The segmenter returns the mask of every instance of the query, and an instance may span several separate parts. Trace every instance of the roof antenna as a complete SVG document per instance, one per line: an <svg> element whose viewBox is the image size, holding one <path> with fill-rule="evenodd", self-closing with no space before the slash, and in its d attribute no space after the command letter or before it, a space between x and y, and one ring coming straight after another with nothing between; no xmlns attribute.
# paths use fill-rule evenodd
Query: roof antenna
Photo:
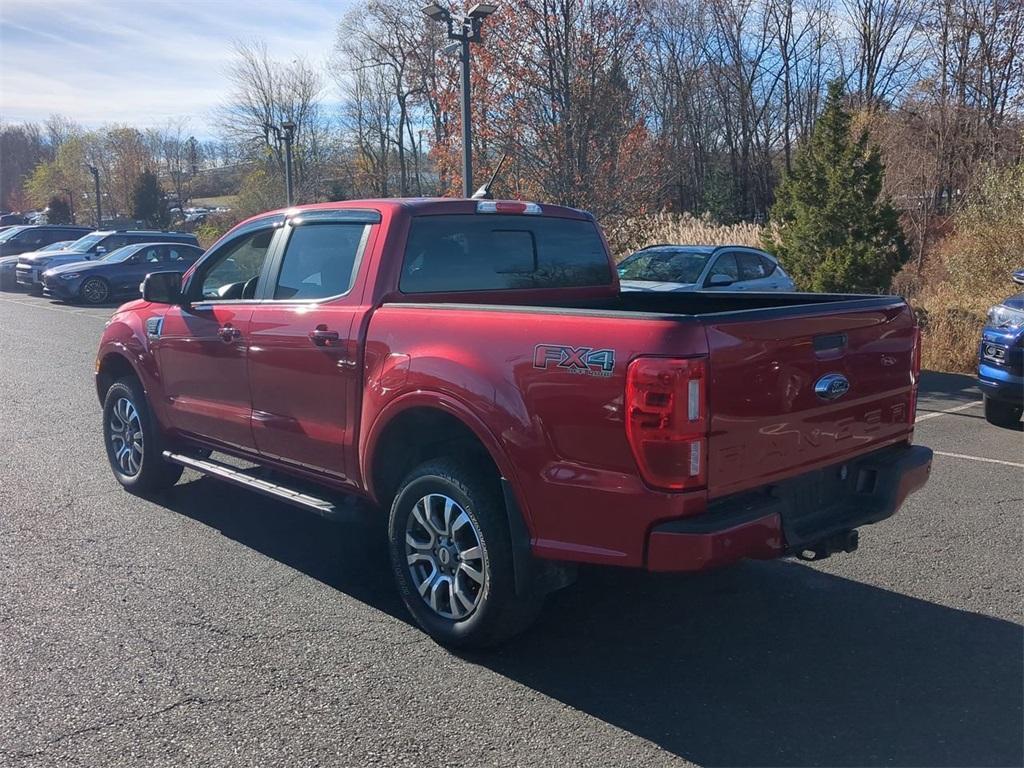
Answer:
<svg viewBox="0 0 1024 768"><path fill-rule="evenodd" d="M493 195L491 189L508 157L508 153L506 151L497 165L489 180L475 191L470 199L493 199Z"/></svg>

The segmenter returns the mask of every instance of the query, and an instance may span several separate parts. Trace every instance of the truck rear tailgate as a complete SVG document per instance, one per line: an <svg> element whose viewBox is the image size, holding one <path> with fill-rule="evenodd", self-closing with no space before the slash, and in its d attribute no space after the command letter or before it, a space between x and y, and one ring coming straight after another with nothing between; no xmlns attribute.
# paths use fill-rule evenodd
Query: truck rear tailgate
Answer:
<svg viewBox="0 0 1024 768"><path fill-rule="evenodd" d="M760 486L850 458L908 438L913 431L914 361L917 333L911 311L901 300L885 306L843 308L842 302L798 311L771 309L704 316L709 348L709 433L708 492L713 498ZM816 383L823 389L831 382L831 390L816 394Z"/></svg>

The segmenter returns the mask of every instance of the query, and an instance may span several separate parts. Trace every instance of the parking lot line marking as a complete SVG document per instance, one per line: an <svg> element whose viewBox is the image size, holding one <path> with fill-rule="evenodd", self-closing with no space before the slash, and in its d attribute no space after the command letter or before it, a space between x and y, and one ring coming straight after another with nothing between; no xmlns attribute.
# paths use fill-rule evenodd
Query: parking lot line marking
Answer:
<svg viewBox="0 0 1024 768"><path fill-rule="evenodd" d="M1020 468L1024 468L1024 463L1020 463L982 457L961 454L934 450L934 454L942 456L1002 465Z"/></svg>
<svg viewBox="0 0 1024 768"><path fill-rule="evenodd" d="M105 321L109 318L93 314L86 310L56 307L29 301L21 301L0 297L0 300L6 303L44 309L63 313L89 317L106 322Z"/></svg>
<svg viewBox="0 0 1024 768"><path fill-rule="evenodd" d="M956 406L939 411L927 413L916 417L915 424L932 418L965 410L982 404L983 400L978 400Z"/></svg>

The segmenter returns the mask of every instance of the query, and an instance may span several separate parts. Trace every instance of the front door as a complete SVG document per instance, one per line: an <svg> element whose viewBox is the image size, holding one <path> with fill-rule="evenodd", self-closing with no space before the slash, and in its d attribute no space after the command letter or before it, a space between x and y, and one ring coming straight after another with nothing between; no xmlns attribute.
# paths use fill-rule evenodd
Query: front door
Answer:
<svg viewBox="0 0 1024 768"><path fill-rule="evenodd" d="M280 236L285 244L280 248L261 302L253 311L250 336L249 371L253 407L252 422L257 450L267 457L331 475L340 480L346 479L345 455L353 439L360 373L355 333L362 310L353 284L376 215L352 210L302 216L289 222Z"/></svg>
<svg viewBox="0 0 1024 768"><path fill-rule="evenodd" d="M238 234L205 257L182 289L189 300L188 306L170 308L166 313L154 344L166 395L165 412L171 428L217 442L229 447L253 452L255 448L251 425L252 408L249 387L248 361L251 342L250 335L255 296L276 231L268 225Z"/></svg>

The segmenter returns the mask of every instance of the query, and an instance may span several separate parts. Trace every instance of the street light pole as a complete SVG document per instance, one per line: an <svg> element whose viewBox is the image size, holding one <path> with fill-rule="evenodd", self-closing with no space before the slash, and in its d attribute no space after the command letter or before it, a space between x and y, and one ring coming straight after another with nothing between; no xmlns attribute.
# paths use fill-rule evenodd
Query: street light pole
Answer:
<svg viewBox="0 0 1024 768"><path fill-rule="evenodd" d="M99 171L97 167L88 163L87 166L94 178L95 192L96 220L96 225L97 229L102 229L102 220L101 197L100 188Z"/></svg>
<svg viewBox="0 0 1024 768"><path fill-rule="evenodd" d="M74 204L74 200L72 190L68 188L61 188L61 191L65 193L68 202L69 208L69 212L71 219L71 224L75 224Z"/></svg>
<svg viewBox="0 0 1024 768"><path fill-rule="evenodd" d="M462 134L462 157L464 197L469 198L473 193L472 141L471 98L470 45L468 36L463 35L461 42L461 92Z"/></svg>
<svg viewBox="0 0 1024 768"><path fill-rule="evenodd" d="M497 10L497 6L489 3L478 3L471 7L467 14L458 18L453 17L450 11L436 2L432 2L421 10L431 20L447 25L447 38L460 43L462 138L463 142L462 155L464 196L469 199L473 193L471 96L470 43L479 43L481 39L481 31L483 20Z"/></svg>
<svg viewBox="0 0 1024 768"><path fill-rule="evenodd" d="M291 207L293 203L292 147L294 138L294 132L297 127L295 123L289 120L282 123L280 127L267 123L266 128L273 133L279 148L283 141L285 147L286 200L286 206Z"/></svg>

